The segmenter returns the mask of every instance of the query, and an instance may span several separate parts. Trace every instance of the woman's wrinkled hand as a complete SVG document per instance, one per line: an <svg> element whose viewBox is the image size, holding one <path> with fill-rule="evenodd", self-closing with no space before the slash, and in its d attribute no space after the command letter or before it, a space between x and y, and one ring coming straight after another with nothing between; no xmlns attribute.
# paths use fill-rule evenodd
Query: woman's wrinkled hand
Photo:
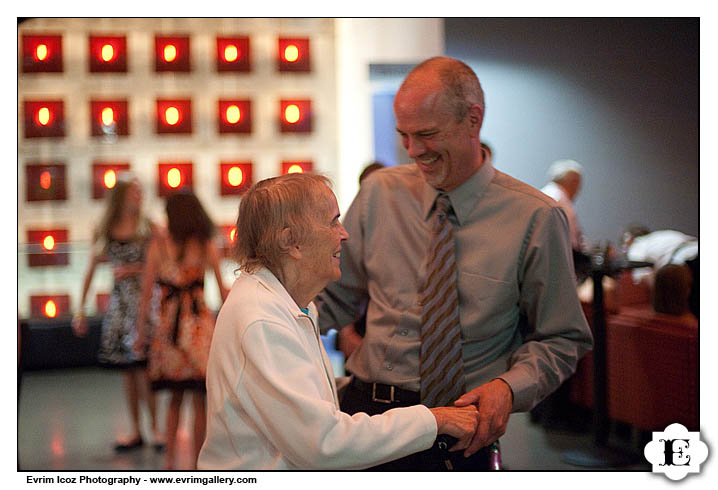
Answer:
<svg viewBox="0 0 718 490"><path fill-rule="evenodd" d="M436 419L438 430L438 434L447 434L457 439L457 442L448 450L455 451L466 449L469 445L477 429L479 421L478 412L474 404L462 407L443 407L429 408Z"/></svg>

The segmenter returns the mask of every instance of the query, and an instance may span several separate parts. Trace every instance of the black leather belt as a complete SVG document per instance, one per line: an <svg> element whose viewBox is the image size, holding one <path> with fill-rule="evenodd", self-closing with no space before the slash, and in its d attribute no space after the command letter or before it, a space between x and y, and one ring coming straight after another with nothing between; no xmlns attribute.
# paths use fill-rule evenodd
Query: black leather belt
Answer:
<svg viewBox="0 0 718 490"><path fill-rule="evenodd" d="M379 383L368 383L361 380L354 376L352 379L351 386L366 396L372 401L382 403L399 403L409 405L420 404L420 393L418 392L407 390L391 385Z"/></svg>

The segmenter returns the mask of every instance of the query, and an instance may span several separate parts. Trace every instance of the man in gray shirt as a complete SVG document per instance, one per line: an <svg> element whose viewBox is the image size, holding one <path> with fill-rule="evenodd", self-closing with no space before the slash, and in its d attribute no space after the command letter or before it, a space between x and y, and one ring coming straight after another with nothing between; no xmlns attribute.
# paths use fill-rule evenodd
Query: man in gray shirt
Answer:
<svg viewBox="0 0 718 490"><path fill-rule="evenodd" d="M350 236L341 251L341 280L327 286L317 299L321 329L340 328L357 320L366 307L367 321L365 337L346 365L354 376L341 403L344 411L375 413L420 401L421 293L427 274L426 258L436 198L447 193L453 210L447 216L453 227L462 354L466 391L455 403L459 405L477 404L481 422L469 449L462 454L441 452L436 448L381 467L389 470L489 469L489 445L504 434L510 413L529 410L571 376L580 357L591 348L592 338L578 301L574 283L567 217L555 201L539 191L493 168L490 154L480 143L480 131L484 114L483 92L474 71L461 61L442 57L429 59L412 70L400 88L394 101L397 129L414 164L377 170L363 184L343 222Z"/></svg>

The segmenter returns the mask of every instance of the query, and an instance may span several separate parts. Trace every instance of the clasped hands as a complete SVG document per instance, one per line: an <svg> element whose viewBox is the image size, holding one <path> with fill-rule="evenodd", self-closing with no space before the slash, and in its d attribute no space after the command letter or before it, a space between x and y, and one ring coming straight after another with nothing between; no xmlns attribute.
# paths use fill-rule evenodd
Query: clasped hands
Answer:
<svg viewBox="0 0 718 490"><path fill-rule="evenodd" d="M448 434L458 440L449 450L453 451L464 450L464 456L469 457L480 449L492 443L505 433L513 402L513 394L508 384L500 379L495 379L490 382L480 386L468 392L455 401L455 407L439 407L430 409L436 418L439 434Z"/></svg>

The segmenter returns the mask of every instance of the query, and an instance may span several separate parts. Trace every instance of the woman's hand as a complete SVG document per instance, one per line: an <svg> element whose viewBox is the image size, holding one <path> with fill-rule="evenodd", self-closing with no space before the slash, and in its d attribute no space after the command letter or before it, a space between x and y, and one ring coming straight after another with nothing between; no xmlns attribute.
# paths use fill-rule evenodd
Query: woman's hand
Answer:
<svg viewBox="0 0 718 490"><path fill-rule="evenodd" d="M87 324L86 319L83 313L78 313L73 317L71 325L74 335L78 337L85 337L87 334Z"/></svg>
<svg viewBox="0 0 718 490"><path fill-rule="evenodd" d="M479 420L477 408L473 405L469 405L462 407L443 407L429 408L436 419L438 430L438 434L447 434L457 439L457 443L448 450L455 451L466 449L469 445L477 429Z"/></svg>
<svg viewBox="0 0 718 490"><path fill-rule="evenodd" d="M133 351L138 355L143 356L146 348L147 339L144 333L138 333L134 344L133 345Z"/></svg>
<svg viewBox="0 0 718 490"><path fill-rule="evenodd" d="M139 263L140 264L130 264L118 265L113 268L113 274L115 281L120 280L141 274L143 268L143 264Z"/></svg>

